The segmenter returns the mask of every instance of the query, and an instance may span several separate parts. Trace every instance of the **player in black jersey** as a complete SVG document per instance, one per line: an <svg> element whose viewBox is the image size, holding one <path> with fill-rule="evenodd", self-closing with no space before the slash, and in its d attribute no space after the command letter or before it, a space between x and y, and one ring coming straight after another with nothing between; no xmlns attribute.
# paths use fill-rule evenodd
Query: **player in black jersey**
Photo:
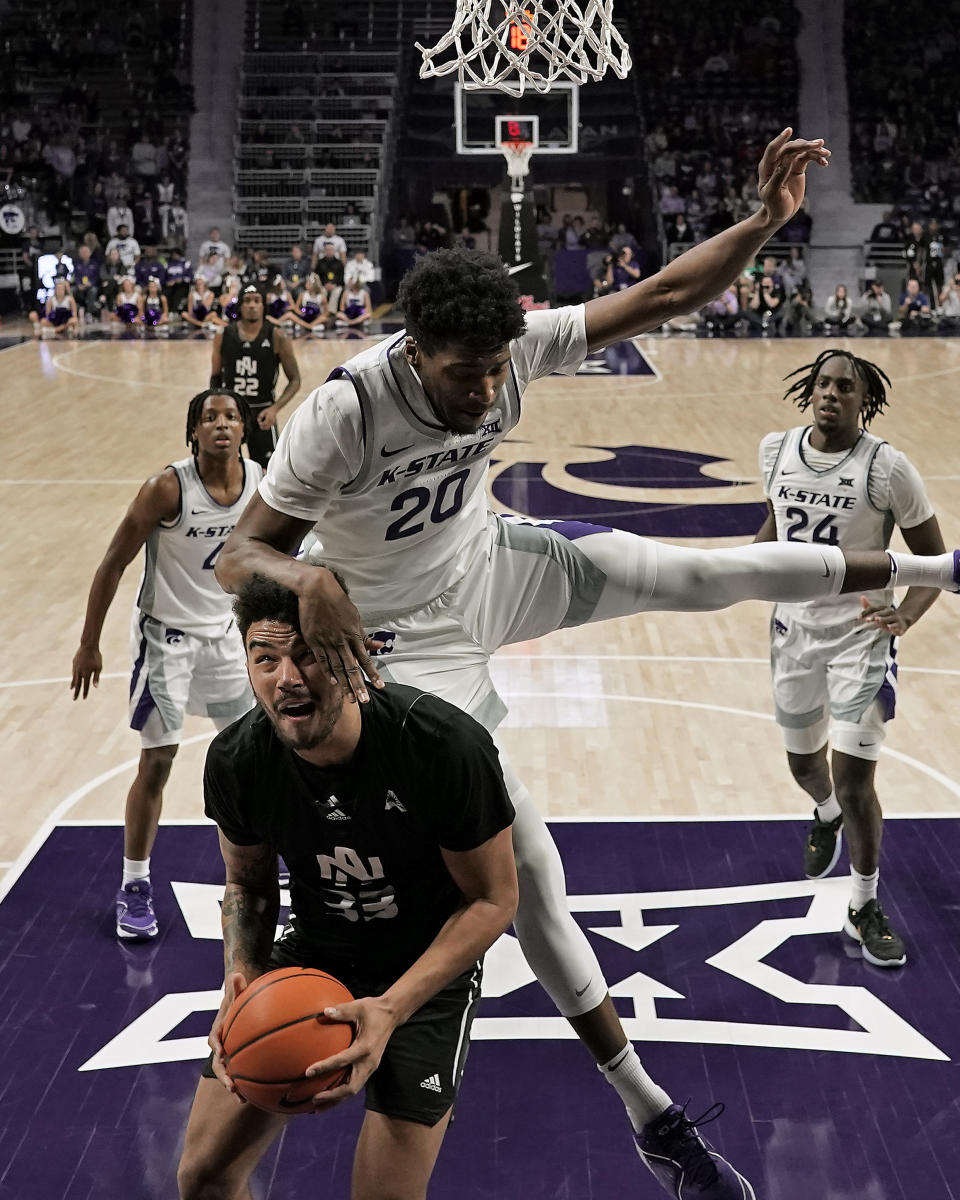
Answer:
<svg viewBox="0 0 960 1200"><path fill-rule="evenodd" d="M277 442L277 418L279 411L300 391L300 374L291 342L277 327L265 321L264 298L255 285L247 285L241 292L239 320L229 325L214 338L210 384L211 388L225 388L245 399L256 420L248 435L248 453L265 468ZM282 365L287 381L284 391L275 400L274 391L279 369Z"/></svg>
<svg viewBox="0 0 960 1200"><path fill-rule="evenodd" d="M178 1174L181 1196L246 1195L250 1174L288 1119L239 1102L224 1068L218 1030L236 994L269 968L291 965L317 966L339 977L358 999L325 1015L356 1025L356 1039L348 1050L310 1068L308 1075L349 1068L348 1083L317 1096L317 1108L325 1108L364 1089L367 1113L354 1158L351 1200L378 1200L387 1181L396 1200L421 1200L426 1190L459 1087L480 981L482 956L513 919L518 896L511 830L514 815L493 741L480 725L454 706L411 687L391 686L362 706L350 703L302 638L296 594L258 576L239 590L235 609L258 707L211 743L204 772L205 812L217 822L227 875L222 915L226 992L209 1038L214 1054L198 1085ZM291 922L273 945L279 908L278 851L291 871Z"/></svg>

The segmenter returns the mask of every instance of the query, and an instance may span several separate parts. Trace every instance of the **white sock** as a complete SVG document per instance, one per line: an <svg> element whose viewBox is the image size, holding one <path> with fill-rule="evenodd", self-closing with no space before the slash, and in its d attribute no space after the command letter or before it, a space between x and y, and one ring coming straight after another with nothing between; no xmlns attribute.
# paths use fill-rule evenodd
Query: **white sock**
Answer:
<svg viewBox="0 0 960 1200"><path fill-rule="evenodd" d="M841 809L834 789L827 798L822 801L816 801L816 814L820 821L826 823L834 820L841 815Z"/></svg>
<svg viewBox="0 0 960 1200"><path fill-rule="evenodd" d="M877 898L878 888L879 869L868 875L861 874L851 867L851 877L852 889L850 906L856 913L869 900Z"/></svg>
<svg viewBox="0 0 960 1200"><path fill-rule="evenodd" d="M150 872L150 859L140 860L134 860L123 857L123 868L122 887L129 883L140 880L149 880Z"/></svg>
<svg viewBox="0 0 960 1200"><path fill-rule="evenodd" d="M607 1063L597 1066L602 1074L615 1089L623 1102L634 1130L640 1134L644 1125L664 1112L672 1103L668 1094L653 1081L645 1071L632 1044L628 1042L624 1049Z"/></svg>
<svg viewBox="0 0 960 1200"><path fill-rule="evenodd" d="M957 591L960 586L954 575L954 553L950 552L941 555L921 556L887 551L892 565L891 585L897 587L923 586L940 588L944 590Z"/></svg>

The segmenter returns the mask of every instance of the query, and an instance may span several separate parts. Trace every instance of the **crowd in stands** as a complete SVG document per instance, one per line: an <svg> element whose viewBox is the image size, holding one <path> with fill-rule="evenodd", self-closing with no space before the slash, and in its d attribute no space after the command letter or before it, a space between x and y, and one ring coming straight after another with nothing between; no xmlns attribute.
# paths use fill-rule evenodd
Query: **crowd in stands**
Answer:
<svg viewBox="0 0 960 1200"><path fill-rule="evenodd" d="M46 250L35 226L26 232L21 255L24 295L29 298L29 317L37 335L69 336L98 321L113 329L168 330L174 324L212 333L238 317L242 290L253 285L264 296L267 319L295 335L366 328L379 294L378 270L361 249L351 255L332 222L314 242L308 257L302 244L293 244L282 261L273 262L265 250L255 249L240 256L214 227L200 245L195 267L177 244L160 254L155 244L141 246L123 220L105 246L94 230L88 230L76 246Z"/></svg>
<svg viewBox="0 0 960 1200"><path fill-rule="evenodd" d="M734 224L756 205L756 164L766 143L788 123L795 123L798 72L794 45L799 17L794 7L767 1L732 0L722 6L651 7L631 48L647 121L646 159L663 226L668 257ZM783 241L799 243L809 242L811 219L804 208L780 233Z"/></svg>
<svg viewBox="0 0 960 1200"><path fill-rule="evenodd" d="M900 317L912 331L952 331L957 329L960 312L957 290L958 281L957 222L943 221L933 216L923 219L906 210L887 210L870 233L868 253L876 257L883 250L882 260L887 266L899 261L902 275L899 303Z"/></svg>
<svg viewBox="0 0 960 1200"><path fill-rule="evenodd" d="M846 0L844 46L850 114L850 146L854 197L856 201L893 205L897 213L955 223L960 219L960 127L957 120L960 97L956 58L960 37L957 4L931 5L921 0L902 0L896 5L875 4L867 6Z"/></svg>
<svg viewBox="0 0 960 1200"><path fill-rule="evenodd" d="M700 311L696 324L677 323L678 328L698 329L710 336L804 336L808 335L883 336L894 330L905 336L937 332L960 333L960 263L954 258L947 259L948 274L939 287L927 291L922 275L923 265L908 267L900 289L894 296L888 293L882 278L867 277L859 294L852 294L846 283L838 283L822 304L815 303L809 284L802 247L793 246L789 258L779 260L771 254L764 257L760 265L745 272L723 295Z"/></svg>
<svg viewBox="0 0 960 1200"><path fill-rule="evenodd" d="M185 244L187 233L185 204L189 150L186 128L193 106L182 5L149 0L130 11L115 12L95 0L63 0L10 7L4 14L5 35L0 50L0 188L43 229L55 227L66 235L91 229L104 244L124 222L141 243Z"/></svg>

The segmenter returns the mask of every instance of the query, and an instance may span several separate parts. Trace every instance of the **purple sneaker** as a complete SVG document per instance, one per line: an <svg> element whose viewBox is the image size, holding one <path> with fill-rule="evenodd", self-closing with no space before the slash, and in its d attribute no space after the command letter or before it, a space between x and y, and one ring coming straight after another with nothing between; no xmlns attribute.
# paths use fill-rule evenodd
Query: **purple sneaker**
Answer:
<svg viewBox="0 0 960 1200"><path fill-rule="evenodd" d="M688 1120L684 1109L675 1104L644 1126L643 1132L635 1137L636 1147L640 1157L666 1192L677 1200L757 1200L753 1187L735 1168L703 1139L697 1129L698 1122L706 1123L720 1117L724 1106L719 1103L714 1105L696 1121Z"/></svg>
<svg viewBox="0 0 960 1200"><path fill-rule="evenodd" d="M118 891L116 898L116 933L118 937L126 939L151 939L158 935L158 926L154 910L151 886L149 880L136 880L127 884Z"/></svg>
<svg viewBox="0 0 960 1200"><path fill-rule="evenodd" d="M953 580L955 585L952 590L956 592L960 592L960 549L953 550Z"/></svg>

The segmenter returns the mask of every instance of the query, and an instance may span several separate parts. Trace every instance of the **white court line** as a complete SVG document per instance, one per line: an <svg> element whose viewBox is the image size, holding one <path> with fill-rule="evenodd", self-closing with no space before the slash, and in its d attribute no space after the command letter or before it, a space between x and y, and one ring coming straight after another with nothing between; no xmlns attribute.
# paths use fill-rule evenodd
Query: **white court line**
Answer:
<svg viewBox="0 0 960 1200"><path fill-rule="evenodd" d="M624 696L599 693L584 698L606 702L617 701L629 703L646 704L714 712L766 721L775 721L773 714L708 703L647 697ZM882 746L880 753L904 763L932 779L960 799L960 785L939 771L904 753ZM536 698L569 699L569 694L561 692L511 692L504 689L504 695L506 700Z"/></svg>
<svg viewBox="0 0 960 1200"><path fill-rule="evenodd" d="M512 654L504 652L495 656L495 661L502 663L513 661L570 661L663 662L715 663L728 665L739 664L761 664L769 667L769 657L745 657L707 656L604 654L542 654L530 655ZM943 675L960 675L960 669L920 667L915 665L904 665L898 661L898 671L924 674ZM385 658L384 665L389 665Z"/></svg>
<svg viewBox="0 0 960 1200"><path fill-rule="evenodd" d="M538 662L558 661L617 662L713 663L724 665L760 665L769 666L769 658L750 657L604 654L541 654L531 655L505 653L494 657L498 664L523 661ZM70 684L71 677L63 676L11 681L0 681L0 689L42 685ZM960 668L933 668L898 663L898 671L919 674L955 676L960 675ZM129 672L101 673L100 679L128 678ZM600 699L599 695L585 698Z"/></svg>
<svg viewBox="0 0 960 1200"><path fill-rule="evenodd" d="M13 688L26 686L47 685L62 685L71 683L71 677L54 677L33 679L29 680L0 682L0 688ZM100 679L129 678L130 671L122 672L101 673Z"/></svg>
<svg viewBox="0 0 960 1200"><path fill-rule="evenodd" d="M62 817L74 805L104 783L137 766L139 759L139 754L134 758L129 759L107 770L68 794L43 821L30 841L0 881L0 902L7 894L13 885L45 842ZM183 740L179 745L186 746L213 739L216 729Z"/></svg>
<svg viewBox="0 0 960 1200"><path fill-rule="evenodd" d="M119 479L68 479L64 478L52 479L26 479L0 478L0 484L23 486L35 485L50 486L64 485L73 488L80 486L102 486L143 484L143 478Z"/></svg>
<svg viewBox="0 0 960 1200"><path fill-rule="evenodd" d="M76 376L103 382L119 384L130 390L146 387L159 388L163 390L179 390L186 386L179 383L158 383L147 380L136 380L88 372L66 365L65 360L86 350L105 345L114 345L115 349L117 344L97 341L88 343L65 352L52 358L52 363L55 368ZM146 345L150 343L134 343L138 345Z"/></svg>
<svg viewBox="0 0 960 1200"><path fill-rule="evenodd" d="M53 830L73 805L104 783L137 765L139 756L107 770L73 791L45 818L28 844L0 881L0 902L4 898ZM697 702L602 694L597 699L717 712L766 721L774 721L774 715L726 706ZM901 752L882 746L881 753L900 761L932 779L960 800L960 785L935 769ZM522 692L507 692L507 699L548 698L567 698L566 693ZM733 816L712 819L745 820L785 820L798 819L777 815ZM960 813L897 814L898 819L960 816ZM181 745L186 746L213 739L216 730L182 740ZM694 817L676 818L649 817L645 818L626 818L650 822L667 819L691 822L712 818ZM626 819L621 817L588 817L569 820L614 821ZM95 825L107 823L90 821L85 824Z"/></svg>

